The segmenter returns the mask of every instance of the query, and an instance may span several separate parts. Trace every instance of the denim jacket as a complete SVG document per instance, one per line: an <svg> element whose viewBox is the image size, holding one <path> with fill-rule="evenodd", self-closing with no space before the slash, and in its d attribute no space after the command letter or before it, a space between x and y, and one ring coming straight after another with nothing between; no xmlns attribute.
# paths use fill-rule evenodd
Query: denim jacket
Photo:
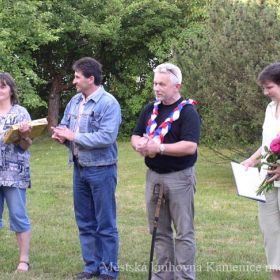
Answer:
<svg viewBox="0 0 280 280"><path fill-rule="evenodd" d="M74 96L67 105L60 126L65 126L75 133L75 137L74 142L77 148L77 157L78 161L81 166L98 166L111 165L117 162L117 145L116 141L121 120L121 112L119 103L111 94L105 91L103 87L100 87L83 106L84 108L79 121L79 131L76 133L77 120L79 112L79 106L83 99L82 93L79 93ZM69 163L73 163L73 143L68 141L65 143L69 148Z"/></svg>

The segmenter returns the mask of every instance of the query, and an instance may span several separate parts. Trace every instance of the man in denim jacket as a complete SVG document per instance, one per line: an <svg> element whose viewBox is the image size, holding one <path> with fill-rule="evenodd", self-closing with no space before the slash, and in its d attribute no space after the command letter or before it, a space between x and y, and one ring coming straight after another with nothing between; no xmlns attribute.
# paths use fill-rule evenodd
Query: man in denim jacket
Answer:
<svg viewBox="0 0 280 280"><path fill-rule="evenodd" d="M59 126L53 129L53 138L60 143L63 143L69 147L69 163L74 162L73 187L75 216L78 228L82 253L85 264L83 272L76 275L76 279L89 279L95 276L99 279L117 279L118 273L117 259L118 255L118 234L116 222L116 208L115 193L117 181L117 145L116 141L121 120L121 113L119 104L116 99L101 86L101 64L92 58L86 57L75 62L73 68L75 75L73 82L78 92L70 101L65 110L63 118Z"/></svg>

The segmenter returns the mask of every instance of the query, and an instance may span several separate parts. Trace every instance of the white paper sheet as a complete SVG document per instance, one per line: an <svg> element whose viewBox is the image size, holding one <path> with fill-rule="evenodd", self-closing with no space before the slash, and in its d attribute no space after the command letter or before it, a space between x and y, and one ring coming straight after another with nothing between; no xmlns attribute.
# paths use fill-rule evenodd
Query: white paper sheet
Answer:
<svg viewBox="0 0 280 280"><path fill-rule="evenodd" d="M260 195L258 196L257 197L256 192L261 182L260 174L259 173L258 168L254 167L250 167L246 170L244 166L238 163L232 162L231 163L231 164L234 176L236 187L236 188L238 195L263 202L267 201L266 200L264 195Z"/></svg>

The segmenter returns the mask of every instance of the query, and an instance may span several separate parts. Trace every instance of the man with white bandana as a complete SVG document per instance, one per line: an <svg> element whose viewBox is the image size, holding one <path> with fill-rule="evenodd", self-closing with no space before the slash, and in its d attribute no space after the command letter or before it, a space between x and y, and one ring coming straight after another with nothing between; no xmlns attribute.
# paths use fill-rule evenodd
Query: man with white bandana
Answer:
<svg viewBox="0 0 280 280"><path fill-rule="evenodd" d="M152 234L154 217L158 193L158 185L163 186L164 196L164 201L161 207L155 247L157 259L157 266L151 280L168 280L195 279L195 251L194 214L195 174L194 166L197 159L197 147L200 135L200 118L194 106L195 102L191 100L184 100L180 93L182 78L181 70L175 64L165 63L154 68L154 77L153 88L155 93L156 101L147 105L141 113L131 139L132 147L140 154L145 157L145 163L148 168L146 179L146 204L150 231ZM176 231L175 241L173 235L172 222Z"/></svg>

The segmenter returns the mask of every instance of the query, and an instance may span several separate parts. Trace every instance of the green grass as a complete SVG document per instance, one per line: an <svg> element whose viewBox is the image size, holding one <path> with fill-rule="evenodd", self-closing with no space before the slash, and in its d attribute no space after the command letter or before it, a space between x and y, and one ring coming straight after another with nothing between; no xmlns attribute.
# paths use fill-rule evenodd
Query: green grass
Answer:
<svg viewBox="0 0 280 280"><path fill-rule="evenodd" d="M7 210L5 212L5 228L0 231L0 279L53 279L72 279L72 275L82 270L83 266L81 256L77 230L74 219L72 199L72 169L67 166L67 152L66 148L50 141L47 137L34 142L31 151L32 188L28 192L28 209L32 224L32 237L30 255L31 268L29 273L25 275L14 274L18 258L18 251L14 234L9 230ZM214 153L200 146L197 167L196 219L197 255L197 279L215 280L252 279L256 280L269 279L269 273L265 271L265 256L258 224L256 202L236 196L230 167L230 163L216 164L218 160ZM120 253L119 257L120 273L120 280L140 280L147 279L147 272L150 244L150 238L147 227L144 201L145 167L142 158L131 149L129 143L119 143L119 175L117 191L118 219L118 224L120 235Z"/></svg>

